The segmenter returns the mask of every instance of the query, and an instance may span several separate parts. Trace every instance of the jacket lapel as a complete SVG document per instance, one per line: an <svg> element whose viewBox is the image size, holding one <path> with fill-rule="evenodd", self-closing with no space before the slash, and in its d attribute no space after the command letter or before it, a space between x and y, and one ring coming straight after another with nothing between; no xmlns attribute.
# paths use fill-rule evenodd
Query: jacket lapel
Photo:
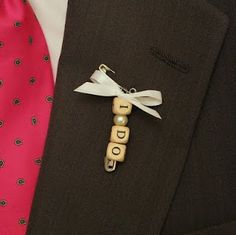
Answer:
<svg viewBox="0 0 236 235"><path fill-rule="evenodd" d="M54 234L159 234L164 222L187 156L192 136L207 89L210 77L226 31L227 18L204 1L149 1L97 1L77 0L69 2L65 37L55 91L55 98L44 156L27 234ZM84 83L102 62L117 72L112 78L125 87L134 87L138 90L155 89L162 91L164 102L159 111L163 119L160 121L135 108L130 116L129 125L131 134L125 163L119 164L117 170L111 174L104 172L103 159L109 139L113 115L111 111L112 99L85 95L73 92L75 88Z"/></svg>

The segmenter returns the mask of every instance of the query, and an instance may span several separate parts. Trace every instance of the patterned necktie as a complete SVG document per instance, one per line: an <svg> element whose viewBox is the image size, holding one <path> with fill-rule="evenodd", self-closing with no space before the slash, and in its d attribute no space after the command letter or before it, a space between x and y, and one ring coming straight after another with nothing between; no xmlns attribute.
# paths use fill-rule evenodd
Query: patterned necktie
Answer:
<svg viewBox="0 0 236 235"><path fill-rule="evenodd" d="M40 166L47 132L50 114L52 106L54 85L49 53L43 33L30 5L26 0L1 0L0 3L0 107L0 235L21 235L25 234Z"/></svg>

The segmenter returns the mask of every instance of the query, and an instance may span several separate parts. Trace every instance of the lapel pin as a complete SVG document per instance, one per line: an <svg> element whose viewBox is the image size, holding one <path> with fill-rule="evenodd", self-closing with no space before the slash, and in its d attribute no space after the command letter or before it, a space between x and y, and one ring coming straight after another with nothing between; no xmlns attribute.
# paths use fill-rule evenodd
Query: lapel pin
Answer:
<svg viewBox="0 0 236 235"><path fill-rule="evenodd" d="M114 71L110 69L107 65L101 64L98 70L95 71L90 78L91 82L86 82L74 90L75 91L81 93L94 95L98 96L113 97L112 111L114 115L113 120L114 124L111 129L110 140L108 144L106 154L104 160L104 167L105 171L109 172L113 172L116 168L117 162L124 162L126 153L126 146L129 140L130 134L130 130L128 126L128 116L131 114L133 105L156 118L161 119L160 114L155 110L147 106L156 106L162 104L162 96L160 91L154 90L147 90L138 92L135 88L127 89L121 86L108 76L107 73L109 71L115 73Z"/></svg>

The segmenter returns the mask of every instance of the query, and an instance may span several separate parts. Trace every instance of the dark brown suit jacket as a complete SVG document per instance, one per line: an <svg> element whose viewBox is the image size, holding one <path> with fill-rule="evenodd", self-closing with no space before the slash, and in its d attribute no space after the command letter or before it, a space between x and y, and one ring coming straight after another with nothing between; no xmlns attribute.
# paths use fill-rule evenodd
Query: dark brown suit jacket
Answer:
<svg viewBox="0 0 236 235"><path fill-rule="evenodd" d="M236 235L236 184L236 110L235 88L236 84L236 48L235 44L236 26L236 2L232 0L69 0L65 37L56 85L55 98L45 152L28 229L28 235L62 235L109 234L122 235L142 234L181 235L185 234L206 235ZM116 171L110 174L104 171L103 160L109 138L113 115L111 111L112 99L80 94L72 91L87 80L102 62L116 70L116 75L111 75L118 83L128 87L134 87L138 90L155 89L162 91L164 103L158 110L164 120L160 121L135 108L130 116L129 125L132 134L128 146L126 162L119 165Z"/></svg>

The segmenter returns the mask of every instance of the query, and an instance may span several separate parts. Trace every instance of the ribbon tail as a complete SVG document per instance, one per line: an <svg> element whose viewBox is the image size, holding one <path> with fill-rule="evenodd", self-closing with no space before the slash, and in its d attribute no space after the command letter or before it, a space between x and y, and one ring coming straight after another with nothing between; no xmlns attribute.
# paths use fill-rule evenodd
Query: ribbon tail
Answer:
<svg viewBox="0 0 236 235"><path fill-rule="evenodd" d="M159 113L155 110L143 105L134 99L127 99L128 101L140 109L149 114L157 118L162 119Z"/></svg>
<svg viewBox="0 0 236 235"><path fill-rule="evenodd" d="M162 104L162 96L160 91L152 90L145 90L147 91L136 92L134 93L124 94L124 96L128 96L137 100L142 104L146 106L156 106Z"/></svg>
<svg viewBox="0 0 236 235"><path fill-rule="evenodd" d="M99 96L111 97L112 96L117 96L118 91L120 94L120 90L115 87L107 86L99 84L92 83L88 82L86 82L74 90L75 91L81 93L94 95Z"/></svg>

